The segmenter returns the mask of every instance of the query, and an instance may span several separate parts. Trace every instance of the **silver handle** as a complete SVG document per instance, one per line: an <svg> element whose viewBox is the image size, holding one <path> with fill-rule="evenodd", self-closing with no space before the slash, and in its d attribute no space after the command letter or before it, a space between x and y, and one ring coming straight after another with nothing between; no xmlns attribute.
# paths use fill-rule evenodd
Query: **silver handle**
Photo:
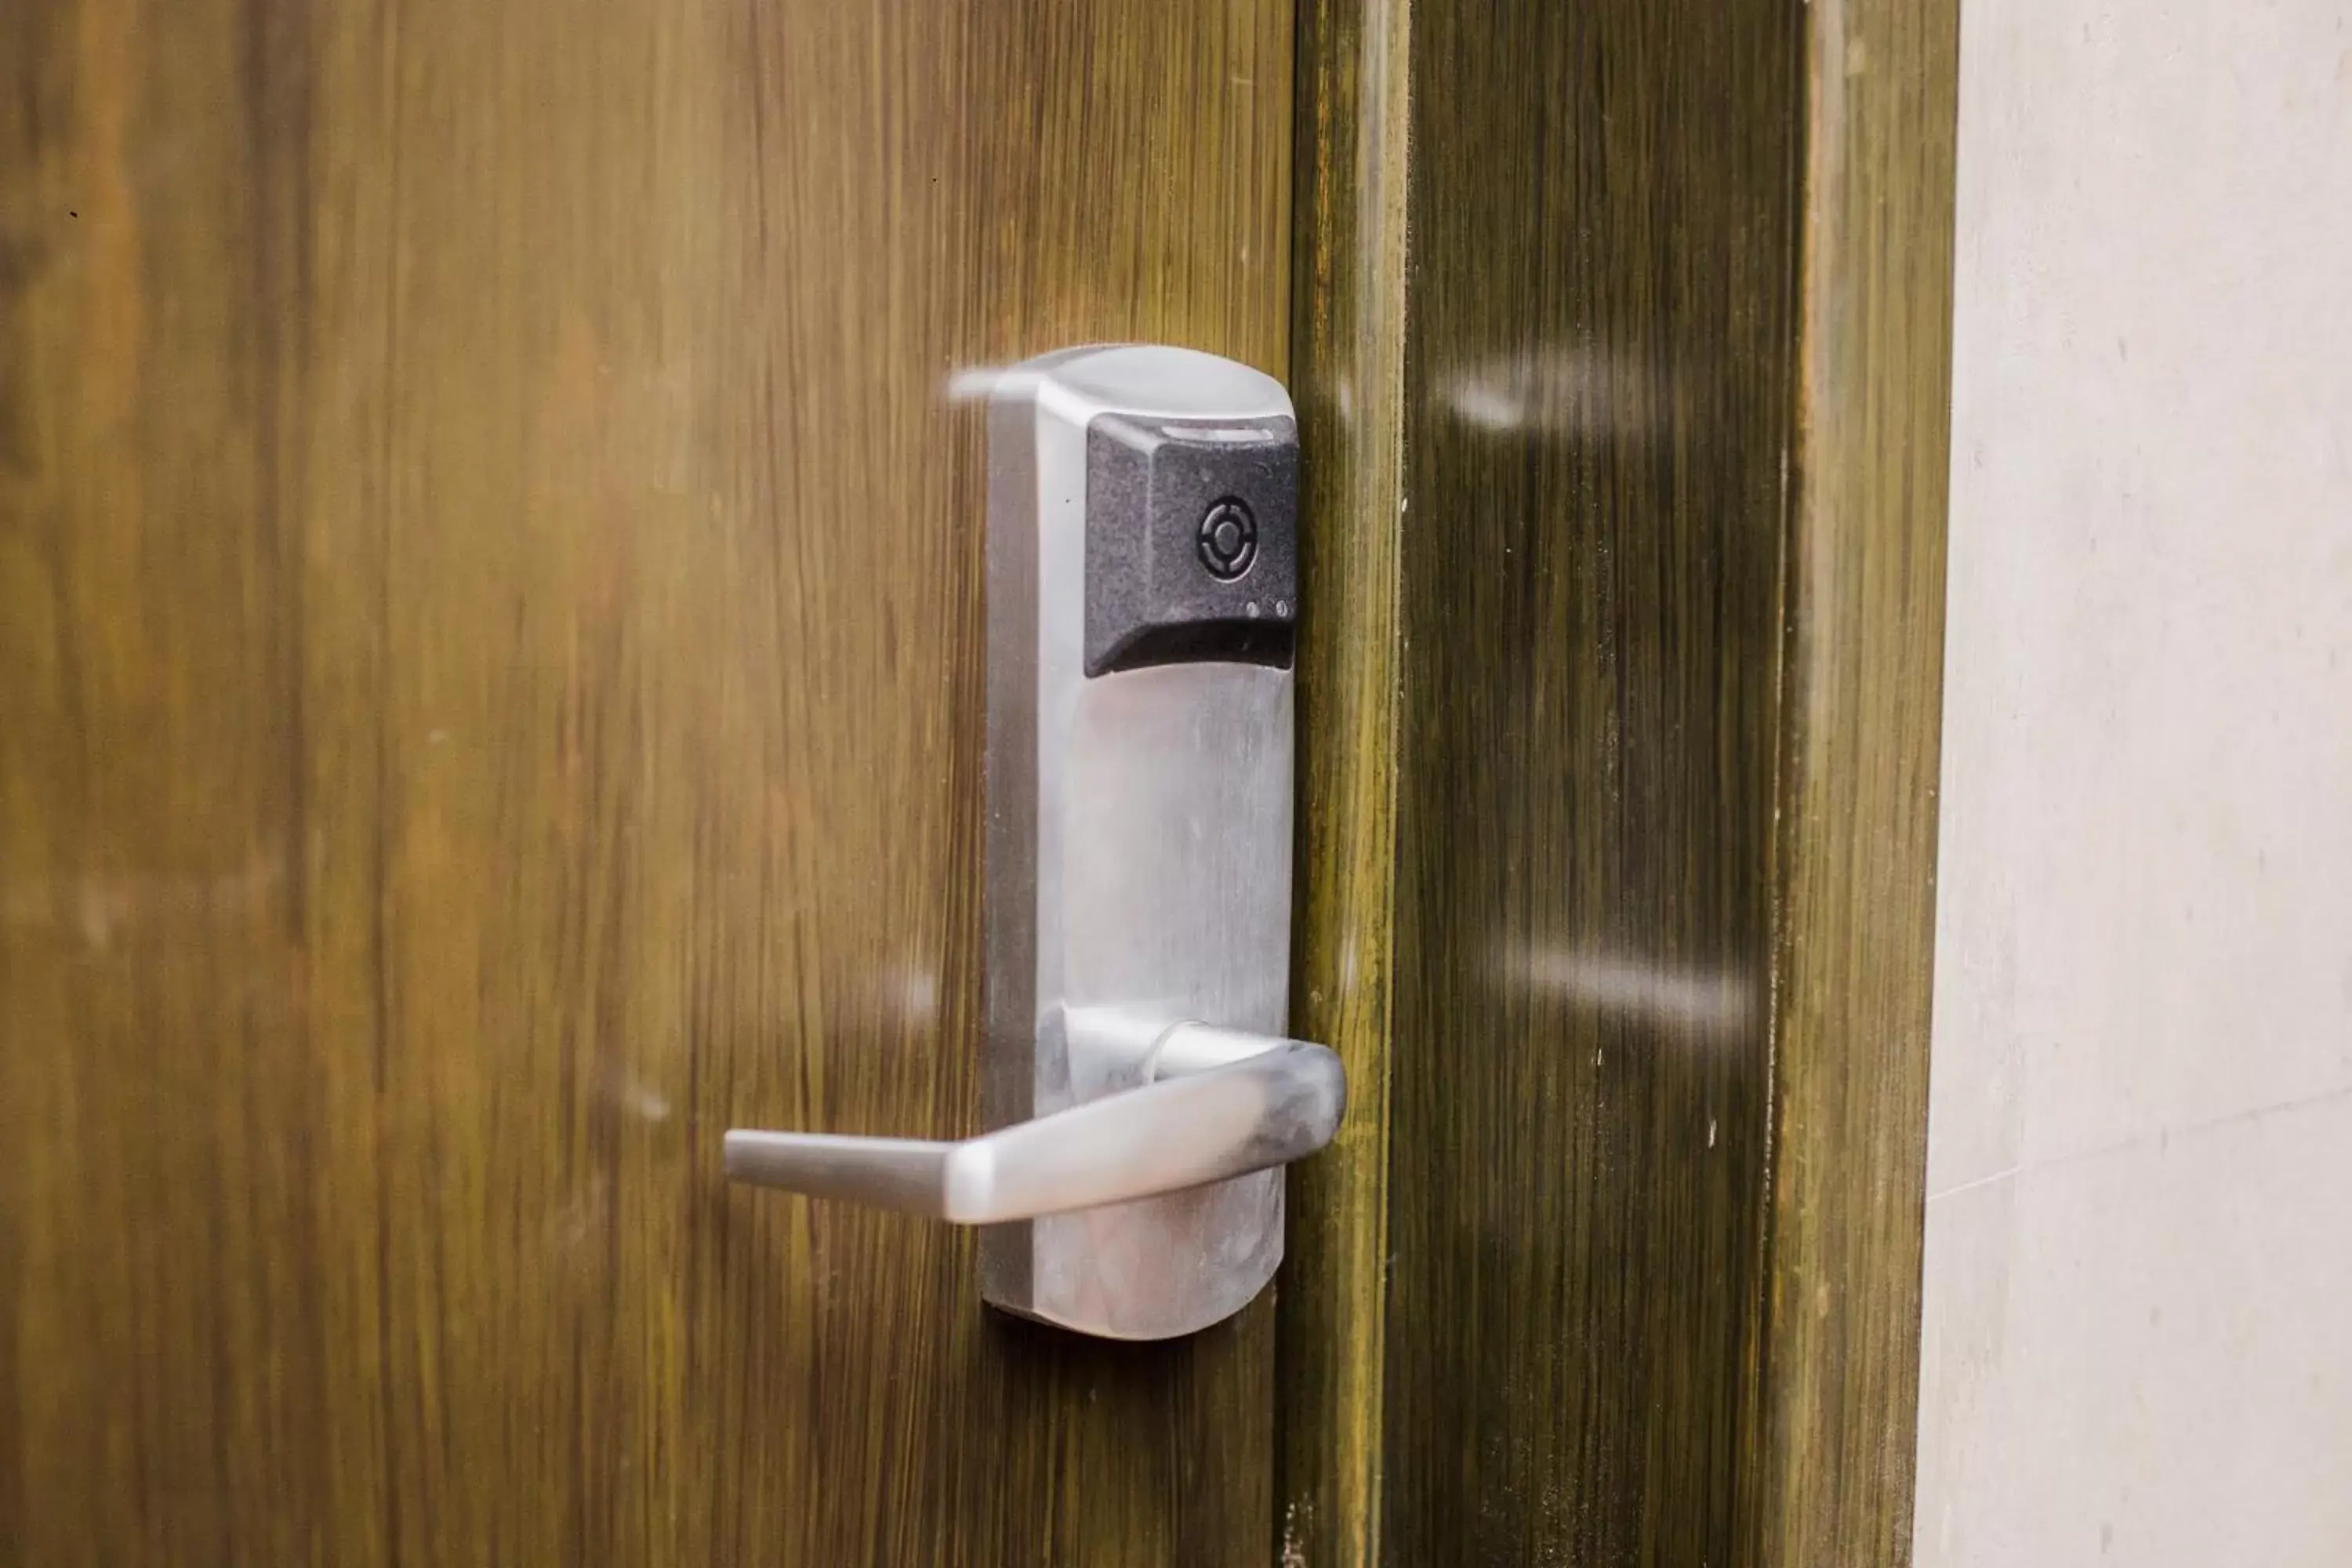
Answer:
<svg viewBox="0 0 2352 1568"><path fill-rule="evenodd" d="M1331 1142L1345 1105L1345 1073L1339 1058L1323 1046L1181 1023L1160 1037L1149 1070L1153 1081L960 1142L738 1130L725 1135L725 1173L738 1182L907 1211L970 1226L1024 1220L1172 1193L1283 1164L1314 1152Z"/></svg>

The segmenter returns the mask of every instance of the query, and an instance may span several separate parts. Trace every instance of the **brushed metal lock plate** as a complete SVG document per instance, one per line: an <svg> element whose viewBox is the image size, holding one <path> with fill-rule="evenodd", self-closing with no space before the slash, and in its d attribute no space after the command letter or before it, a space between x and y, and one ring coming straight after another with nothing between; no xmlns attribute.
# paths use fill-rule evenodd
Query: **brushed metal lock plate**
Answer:
<svg viewBox="0 0 2352 1568"><path fill-rule="evenodd" d="M1278 1037L1286 1024L1291 887L1296 442L1290 401L1275 380L1232 362L1173 348L1133 346L1076 351L1034 363L1000 383L990 405L986 952L986 1116L992 1127L1045 1114L1140 1082L1151 1037L1187 1018ZM1271 1277L1282 1256L1285 1174L1277 1168L1132 1204L992 1227L982 1237L982 1289L995 1306L1100 1334L1156 1339L1205 1325L1240 1310ZM1254 566L1223 580L1201 562L1202 516L1230 497L1248 504L1259 521ZM1114 650L1140 647L1156 661L1121 668Z"/></svg>
<svg viewBox="0 0 2352 1568"><path fill-rule="evenodd" d="M1265 1286L1283 1257L1285 1163L1328 1144L1345 1105L1345 1072L1325 1047L1286 1038L1293 791L1293 645L1298 612L1296 427L1288 397L1271 377L1214 356L1168 347L1115 344L1048 354L995 376L989 400L988 583L983 1085L987 1134L959 1142L740 1131L727 1134L727 1171L734 1179L982 1224L982 1292L997 1308L1097 1336L1144 1341L1186 1334L1232 1315Z"/></svg>

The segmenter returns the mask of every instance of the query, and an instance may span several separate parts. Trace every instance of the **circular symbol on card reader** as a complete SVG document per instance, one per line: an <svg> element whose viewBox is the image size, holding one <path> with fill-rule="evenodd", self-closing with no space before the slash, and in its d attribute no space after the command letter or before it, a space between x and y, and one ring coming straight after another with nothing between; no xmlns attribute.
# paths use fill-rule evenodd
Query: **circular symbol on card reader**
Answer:
<svg viewBox="0 0 2352 1568"><path fill-rule="evenodd" d="M1197 550L1201 562L1214 577L1230 583L1248 573L1257 554L1258 527L1255 515L1244 501L1230 495L1213 503L1202 518L1197 532Z"/></svg>

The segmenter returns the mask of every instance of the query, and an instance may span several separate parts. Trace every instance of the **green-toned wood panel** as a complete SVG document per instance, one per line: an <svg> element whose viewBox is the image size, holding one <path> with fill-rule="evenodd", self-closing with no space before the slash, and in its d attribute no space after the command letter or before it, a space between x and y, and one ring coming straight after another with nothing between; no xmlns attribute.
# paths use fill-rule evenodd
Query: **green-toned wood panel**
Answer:
<svg viewBox="0 0 2352 1568"><path fill-rule="evenodd" d="M1816 0L1810 12L1798 486L1785 573L1783 721L1775 868L1779 931L1774 994L1774 1142L1765 1337L1759 1409L1745 1452L1763 1564L1905 1563L1911 1552L1942 675L1958 26L1957 0Z"/></svg>
<svg viewBox="0 0 2352 1568"><path fill-rule="evenodd" d="M1759 1342L1769 1148L1774 811L1780 732L1781 573L1797 426L1795 352L1804 56L1802 9L1776 0L1706 5L1615 0L1591 5L1426 5L1414 7L1406 416L1395 1012L1390 1144L1384 1546L1388 1562L1719 1564L1739 1561L1742 1414Z"/></svg>
<svg viewBox="0 0 2352 1568"><path fill-rule="evenodd" d="M1306 465L1302 477L1302 566L1307 584L1298 663L1300 813L1292 1027L1341 1053L1349 1075L1349 1114L1334 1145L1291 1173L1288 1254L1279 1289L1279 1561L1362 1565L1377 1560L1382 1425L1381 1394L1391 984L1397 847L1394 812L1401 644L1398 616L1405 252L1407 8L1402 0L1311 0L1299 8L1293 364Z"/></svg>

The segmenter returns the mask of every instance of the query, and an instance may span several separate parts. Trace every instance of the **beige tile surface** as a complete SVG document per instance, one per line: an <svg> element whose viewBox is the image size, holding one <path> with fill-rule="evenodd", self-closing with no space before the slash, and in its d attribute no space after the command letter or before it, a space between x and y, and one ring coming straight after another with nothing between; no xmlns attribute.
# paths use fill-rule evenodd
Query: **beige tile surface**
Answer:
<svg viewBox="0 0 2352 1568"><path fill-rule="evenodd" d="M1917 1543L1923 1565L2062 1562L2352 1563L2352 5L2095 5L2069 0L1977 0L1964 8L1949 614Z"/></svg>
<svg viewBox="0 0 2352 1568"><path fill-rule="evenodd" d="M1931 1199L1923 1359L1918 1564L2115 1563L2165 1565L2343 1564L2352 1561L2352 1247L2346 1246L2347 1151L2352 1151L2352 1098L2339 1095L2289 1109L2255 1112L2053 1163Z"/></svg>

